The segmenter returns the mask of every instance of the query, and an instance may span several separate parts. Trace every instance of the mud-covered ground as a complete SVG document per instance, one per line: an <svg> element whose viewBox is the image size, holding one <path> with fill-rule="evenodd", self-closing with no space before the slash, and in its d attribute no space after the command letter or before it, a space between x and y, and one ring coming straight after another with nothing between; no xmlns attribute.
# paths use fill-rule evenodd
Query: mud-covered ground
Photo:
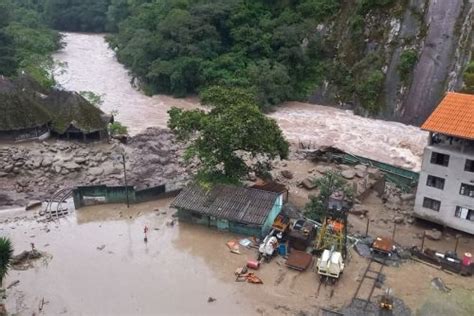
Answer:
<svg viewBox="0 0 474 316"><path fill-rule="evenodd" d="M9 312L21 315L157 315L316 315L320 307L337 309L349 303L368 261L353 252L343 275L330 298L331 288L322 287L317 296L319 281L312 269L302 273L287 269L284 258L276 258L255 273L264 281L263 285L235 282L234 271L256 256L256 250L241 248L241 255L230 253L225 243L232 239L244 237L216 231L202 226L180 223L171 224L173 211L168 208L170 199L134 205L129 210L123 205L102 205L77 210L67 217L56 222L38 223L32 218L33 211L27 211L28 218L14 220L15 213L1 214L0 234L12 238L16 253L30 249L32 241L38 250L46 253L48 257L33 262L31 268L26 270L11 270L4 283L5 287L19 279L19 283L7 290L7 307ZM441 299L445 302L442 311L456 311L455 315L472 315L472 306L465 302L460 305L455 302L474 292L472 279L452 275L415 262L405 262L399 268L391 267L383 268L387 278L383 288L389 287L413 311L431 311L431 315L440 315L430 307L430 302ZM431 286L431 279L440 277L453 292L447 293L440 292ZM146 225L149 229L147 243L145 243L143 230ZM384 289L376 289L374 296L381 295ZM432 242L431 246L442 245L444 241ZM472 247L473 243L471 239L463 248ZM208 302L209 297L216 298L214 302ZM369 290L364 285L362 292Z"/></svg>

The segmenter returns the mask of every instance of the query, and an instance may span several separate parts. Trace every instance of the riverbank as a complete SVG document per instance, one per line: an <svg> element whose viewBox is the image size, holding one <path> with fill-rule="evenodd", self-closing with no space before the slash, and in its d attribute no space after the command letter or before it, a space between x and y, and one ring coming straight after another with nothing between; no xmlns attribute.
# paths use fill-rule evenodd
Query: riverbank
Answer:
<svg viewBox="0 0 474 316"><path fill-rule="evenodd" d="M291 102L275 108L270 117L275 119L294 148L298 148L300 142L313 147L326 146L334 146L351 153L418 171L421 165L421 156L427 141L427 133L420 130L419 128L398 123L366 118L354 115L351 111L346 111L330 107L304 103ZM117 111L116 119L128 126L131 135L135 135L148 127L156 127L165 128L168 118L167 111L174 106L186 109L193 109L199 106L199 100L195 98L178 99L164 95L146 96L131 85L132 79L127 70L116 59L114 51L110 49L102 34L64 33L65 47L53 56L56 61L66 64L66 71L56 75L57 81L66 89L78 91L91 91L102 96L104 102L100 109L106 112Z"/></svg>

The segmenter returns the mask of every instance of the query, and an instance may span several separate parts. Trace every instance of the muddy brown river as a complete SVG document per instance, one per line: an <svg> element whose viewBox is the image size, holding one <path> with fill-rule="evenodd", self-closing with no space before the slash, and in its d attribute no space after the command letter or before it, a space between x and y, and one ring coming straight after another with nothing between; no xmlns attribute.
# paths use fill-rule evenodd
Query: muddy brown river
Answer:
<svg viewBox="0 0 474 316"><path fill-rule="evenodd" d="M427 134L418 128L398 123L365 118L355 115L351 112L317 105L291 102L279 107L270 116L278 122L288 140L294 144L303 142L313 147L326 146L335 146L345 151L377 160L415 170L420 170L422 152L427 140ZM104 39L104 35L90 34L64 33L65 48L55 55L56 60L66 65L65 72L56 74L57 81L66 89L80 91L91 91L103 97L102 109L106 112L118 111L116 118L127 126L132 136L149 126L165 127L168 118L167 111L173 106L189 109L197 107L199 101L195 98L178 99L162 95L148 97L131 86L132 79L125 68L116 60L114 51L110 49Z"/></svg>

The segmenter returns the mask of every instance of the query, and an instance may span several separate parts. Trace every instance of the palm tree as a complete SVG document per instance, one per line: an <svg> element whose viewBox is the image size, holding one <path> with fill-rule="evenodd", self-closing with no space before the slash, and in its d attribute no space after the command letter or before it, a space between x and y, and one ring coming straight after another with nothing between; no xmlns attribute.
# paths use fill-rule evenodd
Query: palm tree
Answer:
<svg viewBox="0 0 474 316"><path fill-rule="evenodd" d="M7 275L9 267L10 267L10 261L12 257L13 253L13 248L10 239L6 237L0 237L0 287L3 283L3 278Z"/></svg>

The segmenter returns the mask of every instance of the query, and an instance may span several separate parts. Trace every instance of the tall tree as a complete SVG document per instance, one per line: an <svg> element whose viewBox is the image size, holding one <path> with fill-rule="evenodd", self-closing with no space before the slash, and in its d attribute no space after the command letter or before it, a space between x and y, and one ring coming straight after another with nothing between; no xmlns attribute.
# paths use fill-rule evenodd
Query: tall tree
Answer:
<svg viewBox="0 0 474 316"><path fill-rule="evenodd" d="M331 195L335 192L339 191L343 192L347 199L351 199L354 193L352 189L346 180L342 177L340 173L336 172L328 172L321 178L315 180L315 184L319 190L319 194L312 197L305 207L305 213L307 217L316 220L322 220L327 211L328 207L328 202Z"/></svg>
<svg viewBox="0 0 474 316"><path fill-rule="evenodd" d="M198 175L200 180L214 182L238 182L249 170L258 168L259 163L244 161L244 155L248 154L252 157L260 156L268 160L276 157L287 158L289 147L276 122L264 115L256 104L254 95L238 88L231 88L213 87L205 92L202 97L203 103L211 107L208 111L200 110L184 111L175 107L169 111L170 118L168 125L177 136L179 140L189 142L186 152L186 158L190 160L196 158L200 163L201 168Z"/></svg>
<svg viewBox="0 0 474 316"><path fill-rule="evenodd" d="M58 30L71 31L96 32L104 32L106 28L107 18L107 10L111 0L44 0L44 19L48 22L50 26Z"/></svg>
<svg viewBox="0 0 474 316"><path fill-rule="evenodd" d="M13 75L16 71L18 64L17 64L15 44L11 36L7 32L7 28L11 21L12 13L12 7L10 2L6 0L0 0L0 74L7 76Z"/></svg>

